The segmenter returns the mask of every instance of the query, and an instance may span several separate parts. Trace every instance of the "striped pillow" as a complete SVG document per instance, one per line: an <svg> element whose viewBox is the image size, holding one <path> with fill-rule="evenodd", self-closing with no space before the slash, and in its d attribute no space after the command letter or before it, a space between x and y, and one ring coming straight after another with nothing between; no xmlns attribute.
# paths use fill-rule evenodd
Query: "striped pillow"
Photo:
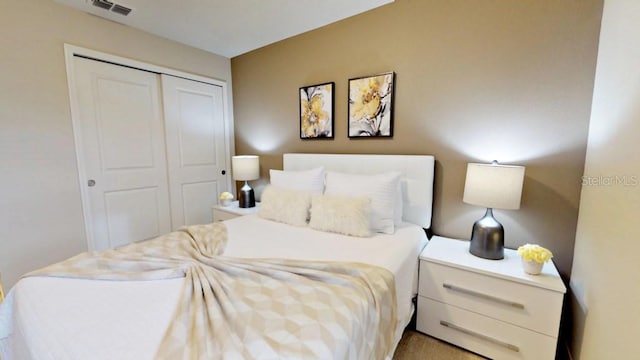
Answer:
<svg viewBox="0 0 640 360"><path fill-rule="evenodd" d="M308 170L296 171L286 170L288 171L270 169L270 183L275 186L286 189L309 191L315 193L322 193L324 186L324 167L319 167Z"/></svg>
<svg viewBox="0 0 640 360"><path fill-rule="evenodd" d="M330 195L353 196L367 196L371 201L372 212L371 215L371 231L390 234L395 233L395 222L396 202L403 200L398 197L398 191L401 174L400 172L391 172L373 175L361 175L332 172L327 172L325 183L325 194Z"/></svg>

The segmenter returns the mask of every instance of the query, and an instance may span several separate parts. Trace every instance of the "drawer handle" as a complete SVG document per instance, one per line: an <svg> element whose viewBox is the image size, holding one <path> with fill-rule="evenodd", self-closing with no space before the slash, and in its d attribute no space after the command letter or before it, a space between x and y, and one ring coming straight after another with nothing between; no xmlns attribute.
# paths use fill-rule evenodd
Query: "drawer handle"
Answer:
<svg viewBox="0 0 640 360"><path fill-rule="evenodd" d="M462 327L453 324L446 321L440 320L440 325L447 327L452 329L484 340L492 343L506 348L515 352L519 352L520 350L518 346L490 337Z"/></svg>
<svg viewBox="0 0 640 360"><path fill-rule="evenodd" d="M486 294L464 288L446 283L443 283L443 287L450 290L470 295L489 300L503 304L520 309L524 309L525 307L523 304Z"/></svg>

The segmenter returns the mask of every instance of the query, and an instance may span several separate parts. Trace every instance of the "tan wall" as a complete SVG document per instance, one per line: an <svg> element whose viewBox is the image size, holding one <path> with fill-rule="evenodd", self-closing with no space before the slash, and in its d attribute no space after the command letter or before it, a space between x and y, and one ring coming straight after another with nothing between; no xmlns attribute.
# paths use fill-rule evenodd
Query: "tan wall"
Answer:
<svg viewBox="0 0 640 360"><path fill-rule="evenodd" d="M640 248L638 218L640 214L640 154L638 147L640 128L640 87L640 49L637 45L640 41L640 2L624 0L606 0L603 16L585 170L585 185L582 190L571 281L574 325L572 348L574 359L637 359L640 355L640 285L639 258Z"/></svg>
<svg viewBox="0 0 640 360"><path fill-rule="evenodd" d="M261 174L266 180L269 168L281 168L281 153L289 152L432 154L437 158L436 191L433 225L436 234L469 239L473 222L485 211L461 202L467 162L496 160L527 166L521 210L515 211L496 211L495 215L505 226L506 246L513 248L527 242L543 244L555 253L555 260L566 279L570 272L593 86L602 1L536 0L511 1L499 0L396 0L394 3L232 59L236 145L236 154L261 154ZM395 70L396 76L394 139L347 139L347 82L349 78L380 73ZM336 82L335 136L333 140L299 140L298 87L330 81Z"/></svg>
<svg viewBox="0 0 640 360"><path fill-rule="evenodd" d="M87 248L85 239L64 58L63 44L67 43L210 77L231 82L230 59L198 50L59 5L51 0L2 0L0 15L0 161L2 168L0 176L0 270L6 289L23 273L81 252Z"/></svg>

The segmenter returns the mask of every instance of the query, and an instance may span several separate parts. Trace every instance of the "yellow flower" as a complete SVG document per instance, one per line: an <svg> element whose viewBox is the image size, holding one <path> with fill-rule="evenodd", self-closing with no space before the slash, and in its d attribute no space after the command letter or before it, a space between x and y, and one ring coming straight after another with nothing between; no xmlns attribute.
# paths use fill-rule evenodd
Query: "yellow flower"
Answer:
<svg viewBox="0 0 640 360"><path fill-rule="evenodd" d="M520 246L517 250L518 254L526 261L534 261L539 263L543 263L550 260L554 255L547 249L541 246L534 244L527 244Z"/></svg>
<svg viewBox="0 0 640 360"><path fill-rule="evenodd" d="M220 194L220 200L225 200L232 199L234 198L233 194L230 193L225 191Z"/></svg>
<svg viewBox="0 0 640 360"><path fill-rule="evenodd" d="M355 98L351 110L351 117L357 119L364 119L368 120L373 118L378 115L381 104L381 90L379 81L375 78L371 78L368 82L364 79L359 81L357 85L359 88L359 92L356 99Z"/></svg>

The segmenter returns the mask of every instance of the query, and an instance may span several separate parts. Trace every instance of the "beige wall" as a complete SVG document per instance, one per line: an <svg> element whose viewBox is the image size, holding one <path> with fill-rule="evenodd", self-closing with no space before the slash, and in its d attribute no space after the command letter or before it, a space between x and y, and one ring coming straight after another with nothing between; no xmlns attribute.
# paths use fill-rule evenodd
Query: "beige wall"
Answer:
<svg viewBox="0 0 640 360"><path fill-rule="evenodd" d="M526 242L542 244L550 248L566 280L570 273L592 93L602 4L602 0L421 0L396 0L394 3L232 59L236 145L236 154L261 154L263 184L270 168L281 168L281 153L289 152L432 154L437 158L436 191L433 225L436 234L469 239L473 222L482 216L484 210L461 203L467 162L496 160L527 166L522 205L519 211L496 211L495 215L505 226L507 247L514 248ZM395 70L396 76L394 139L347 139L347 82L349 78L380 73ZM298 87L330 81L336 82L335 136L333 140L299 140Z"/></svg>
<svg viewBox="0 0 640 360"><path fill-rule="evenodd" d="M638 222L640 211L640 154L638 147L640 128L640 86L640 49L638 45L640 41L640 1L606 0L604 9L585 169L585 179L582 191L571 281L574 320L572 352L575 359L630 359L640 357L640 285L639 257L640 249L640 229Z"/></svg>
<svg viewBox="0 0 640 360"><path fill-rule="evenodd" d="M0 271L7 288L13 284L21 274L86 250L86 244L80 197L65 68L63 44L67 43L217 79L231 82L230 59L198 50L62 6L50 0L2 0L0 15L0 115L0 163L2 167L0 178Z"/></svg>

